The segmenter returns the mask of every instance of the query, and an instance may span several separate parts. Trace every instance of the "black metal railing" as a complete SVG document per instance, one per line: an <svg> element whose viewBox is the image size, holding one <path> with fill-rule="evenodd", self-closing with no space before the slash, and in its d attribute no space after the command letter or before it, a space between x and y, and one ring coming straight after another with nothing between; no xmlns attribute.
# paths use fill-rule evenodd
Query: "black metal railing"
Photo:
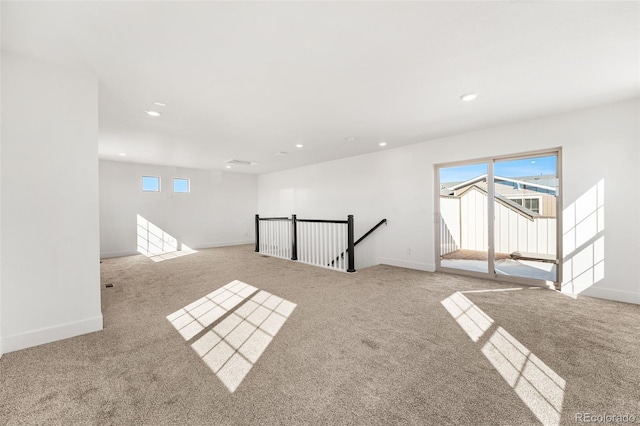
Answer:
<svg viewBox="0 0 640 426"><path fill-rule="evenodd" d="M290 217L272 217L262 218L256 214L255 219L256 238L255 251L270 255L330 268L343 270L350 273L355 272L355 246L367 237L385 222L386 218L382 220L356 241L354 241L354 220L353 215L348 215L346 220L300 219L295 214Z"/></svg>
<svg viewBox="0 0 640 426"><path fill-rule="evenodd" d="M366 238L382 225L387 223L387 218L383 219L375 225L373 227L357 240L354 242L353 247L354 248L362 241ZM344 257L345 252L343 252L333 260L331 261L331 265L334 265L336 261L337 262ZM348 253L350 252L349 248L347 248L346 252Z"/></svg>

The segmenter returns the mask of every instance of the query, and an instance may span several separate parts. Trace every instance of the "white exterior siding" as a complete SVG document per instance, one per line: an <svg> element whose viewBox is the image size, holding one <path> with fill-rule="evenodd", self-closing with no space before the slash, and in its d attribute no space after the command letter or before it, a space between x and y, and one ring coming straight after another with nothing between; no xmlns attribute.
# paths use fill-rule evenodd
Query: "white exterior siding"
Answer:
<svg viewBox="0 0 640 426"><path fill-rule="evenodd" d="M484 251L488 250L487 203L487 194L473 188L458 198L444 196L440 197L441 223L441 233L442 255L459 249ZM516 251L550 255L556 255L556 219L544 217L531 219L498 202L495 208L495 252L509 254Z"/></svg>
<svg viewBox="0 0 640 426"><path fill-rule="evenodd" d="M460 237L461 239L460 204L460 198L444 196L440 198L440 209L441 213L440 228L441 254L447 254L459 250L461 247Z"/></svg>

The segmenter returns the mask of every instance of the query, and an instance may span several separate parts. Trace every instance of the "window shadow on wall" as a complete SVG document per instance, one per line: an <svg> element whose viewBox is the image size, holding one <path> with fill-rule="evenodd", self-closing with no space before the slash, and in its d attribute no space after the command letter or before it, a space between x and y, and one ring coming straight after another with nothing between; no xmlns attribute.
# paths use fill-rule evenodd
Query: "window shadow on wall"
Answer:
<svg viewBox="0 0 640 426"><path fill-rule="evenodd" d="M578 295L605 277L604 198L605 187L603 179L589 189L572 203L563 210L563 273L562 292Z"/></svg>
<svg viewBox="0 0 640 426"><path fill-rule="evenodd" d="M159 262L180 257L198 252L190 248L184 244L182 244L174 237L142 216L137 215L137 249L138 253L145 255L155 262Z"/></svg>

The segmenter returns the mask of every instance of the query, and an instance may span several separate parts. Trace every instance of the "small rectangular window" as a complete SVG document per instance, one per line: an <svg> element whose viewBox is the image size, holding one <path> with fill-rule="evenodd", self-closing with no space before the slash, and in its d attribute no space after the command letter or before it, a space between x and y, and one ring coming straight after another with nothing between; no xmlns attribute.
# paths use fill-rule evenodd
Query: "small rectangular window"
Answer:
<svg viewBox="0 0 640 426"><path fill-rule="evenodd" d="M159 177L147 176L143 176L142 179L142 190L146 192L159 192L160 190L160 179Z"/></svg>
<svg viewBox="0 0 640 426"><path fill-rule="evenodd" d="M536 213L540 213L540 199L538 198L516 198L510 200Z"/></svg>
<svg viewBox="0 0 640 426"><path fill-rule="evenodd" d="M179 178L174 178L173 183L174 181L174 192L177 193L189 193L189 179Z"/></svg>

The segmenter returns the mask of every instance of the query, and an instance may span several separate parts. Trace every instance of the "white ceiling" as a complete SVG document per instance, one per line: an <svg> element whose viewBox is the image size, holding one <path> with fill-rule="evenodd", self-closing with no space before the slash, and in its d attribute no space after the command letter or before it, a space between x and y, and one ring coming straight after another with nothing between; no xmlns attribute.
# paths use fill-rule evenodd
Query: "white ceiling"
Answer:
<svg viewBox="0 0 640 426"><path fill-rule="evenodd" d="M235 166L232 171L264 173L420 142L437 137L639 96L640 14L638 2L161 2L2 2L2 49L69 66L84 68L100 78L100 158L205 169L224 169L224 160L235 159L260 162L250 167ZM477 100L463 103L458 96L468 92L479 92ZM147 109L157 109L163 115L155 119L144 114ZM168 104L163 108L152 105L156 100ZM289 155L274 155L283 150Z"/></svg>

